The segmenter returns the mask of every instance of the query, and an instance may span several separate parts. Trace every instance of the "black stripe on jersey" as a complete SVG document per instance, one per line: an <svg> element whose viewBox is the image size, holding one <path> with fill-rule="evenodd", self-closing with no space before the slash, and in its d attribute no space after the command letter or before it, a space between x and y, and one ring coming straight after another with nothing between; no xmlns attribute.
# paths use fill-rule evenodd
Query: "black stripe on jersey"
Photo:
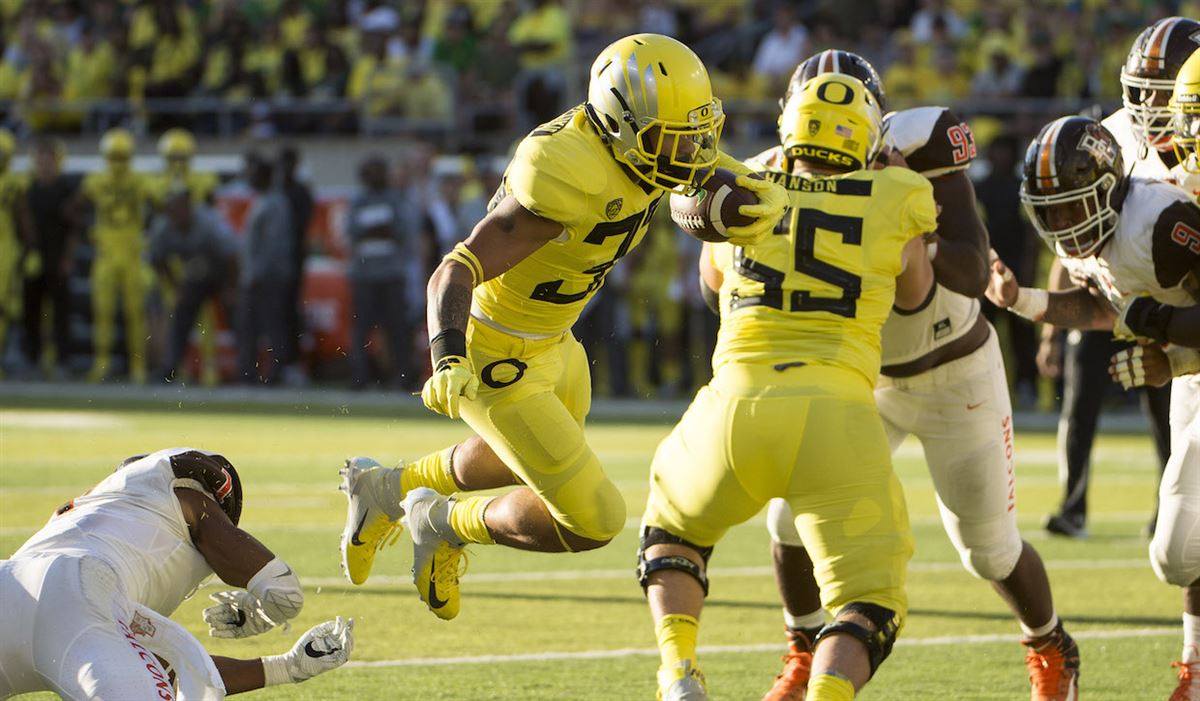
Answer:
<svg viewBox="0 0 1200 701"><path fill-rule="evenodd" d="M973 134L963 121L947 108L941 112L931 129L926 142L905 156L908 167L920 173L924 173L954 168L965 168L976 155L976 149Z"/></svg>
<svg viewBox="0 0 1200 701"><path fill-rule="evenodd" d="M822 193L826 192L840 195L861 196L870 196L872 191L872 181L868 180L842 179L830 179L800 175L795 175L774 171L767 171L762 173L786 189L794 191Z"/></svg>
<svg viewBox="0 0 1200 701"><path fill-rule="evenodd" d="M1200 205L1187 201L1177 201L1162 210L1154 225L1152 235L1152 258L1155 276L1158 284L1165 288L1175 287L1182 283L1189 272L1195 272L1200 279Z"/></svg>
<svg viewBox="0 0 1200 701"><path fill-rule="evenodd" d="M894 313L903 316L909 316L917 314L927 308L933 301L937 291L937 284L935 283L930 286L929 291L925 299L915 308L910 310L906 310L894 305L893 306Z"/></svg>

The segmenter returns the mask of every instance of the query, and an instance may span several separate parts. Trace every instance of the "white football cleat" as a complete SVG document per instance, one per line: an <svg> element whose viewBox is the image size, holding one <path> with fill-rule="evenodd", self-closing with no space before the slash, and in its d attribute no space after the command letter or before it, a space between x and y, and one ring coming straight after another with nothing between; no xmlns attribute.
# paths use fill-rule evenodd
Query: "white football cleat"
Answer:
<svg viewBox="0 0 1200 701"><path fill-rule="evenodd" d="M657 674L659 687L658 698L662 701L708 701L705 678L698 668L694 667L691 660L683 660L671 669L660 669Z"/></svg>
<svg viewBox="0 0 1200 701"><path fill-rule="evenodd" d="M428 488L419 487L406 494L403 506L405 513L404 519L410 530L414 548L412 576L420 597L434 614L446 621L457 617L460 607L459 577L465 571L464 544L450 542L442 535L450 533L449 514L453 500Z"/></svg>

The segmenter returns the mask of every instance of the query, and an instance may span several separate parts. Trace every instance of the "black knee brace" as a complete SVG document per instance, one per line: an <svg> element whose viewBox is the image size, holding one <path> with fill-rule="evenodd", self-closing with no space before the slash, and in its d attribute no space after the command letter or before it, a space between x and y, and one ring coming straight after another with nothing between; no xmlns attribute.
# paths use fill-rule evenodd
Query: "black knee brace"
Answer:
<svg viewBox="0 0 1200 701"><path fill-rule="evenodd" d="M837 620L823 627L814 640L814 646L823 639L833 634L847 634L857 639L866 646L869 658L871 677L880 665L889 655L897 636L900 620L894 611L874 604L858 602L851 602L842 608L839 613L849 612L859 614L867 618L877 628L873 632L853 622Z"/></svg>
<svg viewBox="0 0 1200 701"><path fill-rule="evenodd" d="M647 589L649 576L652 572L671 569L685 572L695 578L701 585L706 597L709 588L706 572L707 563L713 551L713 547L701 547L657 527L644 526L640 535L636 576L644 591ZM645 554L648 547L659 544L673 544L682 545L694 550L699 554L705 564L705 568L700 567L688 558L676 555L666 556L647 560Z"/></svg>

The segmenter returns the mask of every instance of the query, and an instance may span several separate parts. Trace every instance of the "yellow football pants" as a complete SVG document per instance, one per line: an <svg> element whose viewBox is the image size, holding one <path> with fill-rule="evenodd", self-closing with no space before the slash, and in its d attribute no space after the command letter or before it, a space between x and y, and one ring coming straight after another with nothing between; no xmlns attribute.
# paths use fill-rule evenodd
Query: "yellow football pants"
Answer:
<svg viewBox="0 0 1200 701"><path fill-rule="evenodd" d="M702 388L678 425L660 445L652 463L650 493L643 523L663 529L700 546L714 546L727 529L754 516L772 497L786 498L795 515L796 525L813 560L824 607L834 612L851 601L874 603L903 615L906 609L905 576L913 545L903 493L892 467L887 439L868 382L855 372L819 366L792 367L779 371L768 365L724 365L710 384Z"/></svg>
<svg viewBox="0 0 1200 701"><path fill-rule="evenodd" d="M114 325L117 297L121 298L126 326L126 340L131 375L144 374L146 362L145 311L146 277L140 257L132 254L121 254L101 253L93 262L91 277L94 368L107 368L114 340Z"/></svg>
<svg viewBox="0 0 1200 701"><path fill-rule="evenodd" d="M591 390L586 355L580 343L568 332L548 340L525 340L494 330L472 319L467 331L469 355L481 382L476 400L462 400L462 417L524 483L542 498L556 522L572 533L593 540L609 540L623 529L627 511L622 495L605 474L597 457L585 441L583 425L590 406Z"/></svg>

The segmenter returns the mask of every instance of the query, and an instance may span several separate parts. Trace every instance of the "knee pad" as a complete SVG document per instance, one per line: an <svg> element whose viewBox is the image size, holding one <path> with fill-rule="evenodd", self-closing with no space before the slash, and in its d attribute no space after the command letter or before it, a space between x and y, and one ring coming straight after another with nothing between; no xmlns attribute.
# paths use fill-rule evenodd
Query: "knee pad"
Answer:
<svg viewBox="0 0 1200 701"><path fill-rule="evenodd" d="M1183 587L1189 586L1200 578L1200 567L1186 568L1187 559L1185 555L1186 543L1176 542L1170 536L1170 527L1164 530L1160 527L1149 547L1149 554L1152 567L1157 577L1166 584Z"/></svg>
<svg viewBox="0 0 1200 701"><path fill-rule="evenodd" d="M684 572L695 578L702 587L706 597L709 589L706 571L707 565L713 551L713 547L701 547L658 527L643 526L639 540L638 560L636 572L636 576L644 591L648 588L650 574L655 571L672 569ZM674 555L647 560L645 554L648 547L660 544L673 544L682 545L696 551L704 561L704 569L685 557Z"/></svg>
<svg viewBox="0 0 1200 701"><path fill-rule="evenodd" d="M960 557L963 565L971 573L977 577L991 581L1000 581L1011 575L1021 554L1023 545L1018 537L1015 548L1012 543L1007 542L984 547L967 547L960 551Z"/></svg>
<svg viewBox="0 0 1200 701"><path fill-rule="evenodd" d="M837 620L823 627L814 640L814 648L822 639L834 634L847 634L857 639L864 644L868 652L871 677L890 654L899 630L900 618L894 611L871 603L851 602L843 607L838 613L856 613L865 617L875 626L876 630L871 631L853 622Z"/></svg>
<svg viewBox="0 0 1200 701"><path fill-rule="evenodd" d="M569 524L562 523L555 517L556 527L568 530L575 535L592 540L606 542L610 541L622 531L625 525L626 513L625 501L617 487L610 481L606 479L590 491L591 504L585 507L578 499L566 499L560 492L558 503L550 507L553 515L559 508L565 520L570 520Z"/></svg>
<svg viewBox="0 0 1200 701"><path fill-rule="evenodd" d="M776 498L769 501L767 516L767 527L773 542L796 547L803 547L803 543L795 525L794 516L788 503L783 499Z"/></svg>

